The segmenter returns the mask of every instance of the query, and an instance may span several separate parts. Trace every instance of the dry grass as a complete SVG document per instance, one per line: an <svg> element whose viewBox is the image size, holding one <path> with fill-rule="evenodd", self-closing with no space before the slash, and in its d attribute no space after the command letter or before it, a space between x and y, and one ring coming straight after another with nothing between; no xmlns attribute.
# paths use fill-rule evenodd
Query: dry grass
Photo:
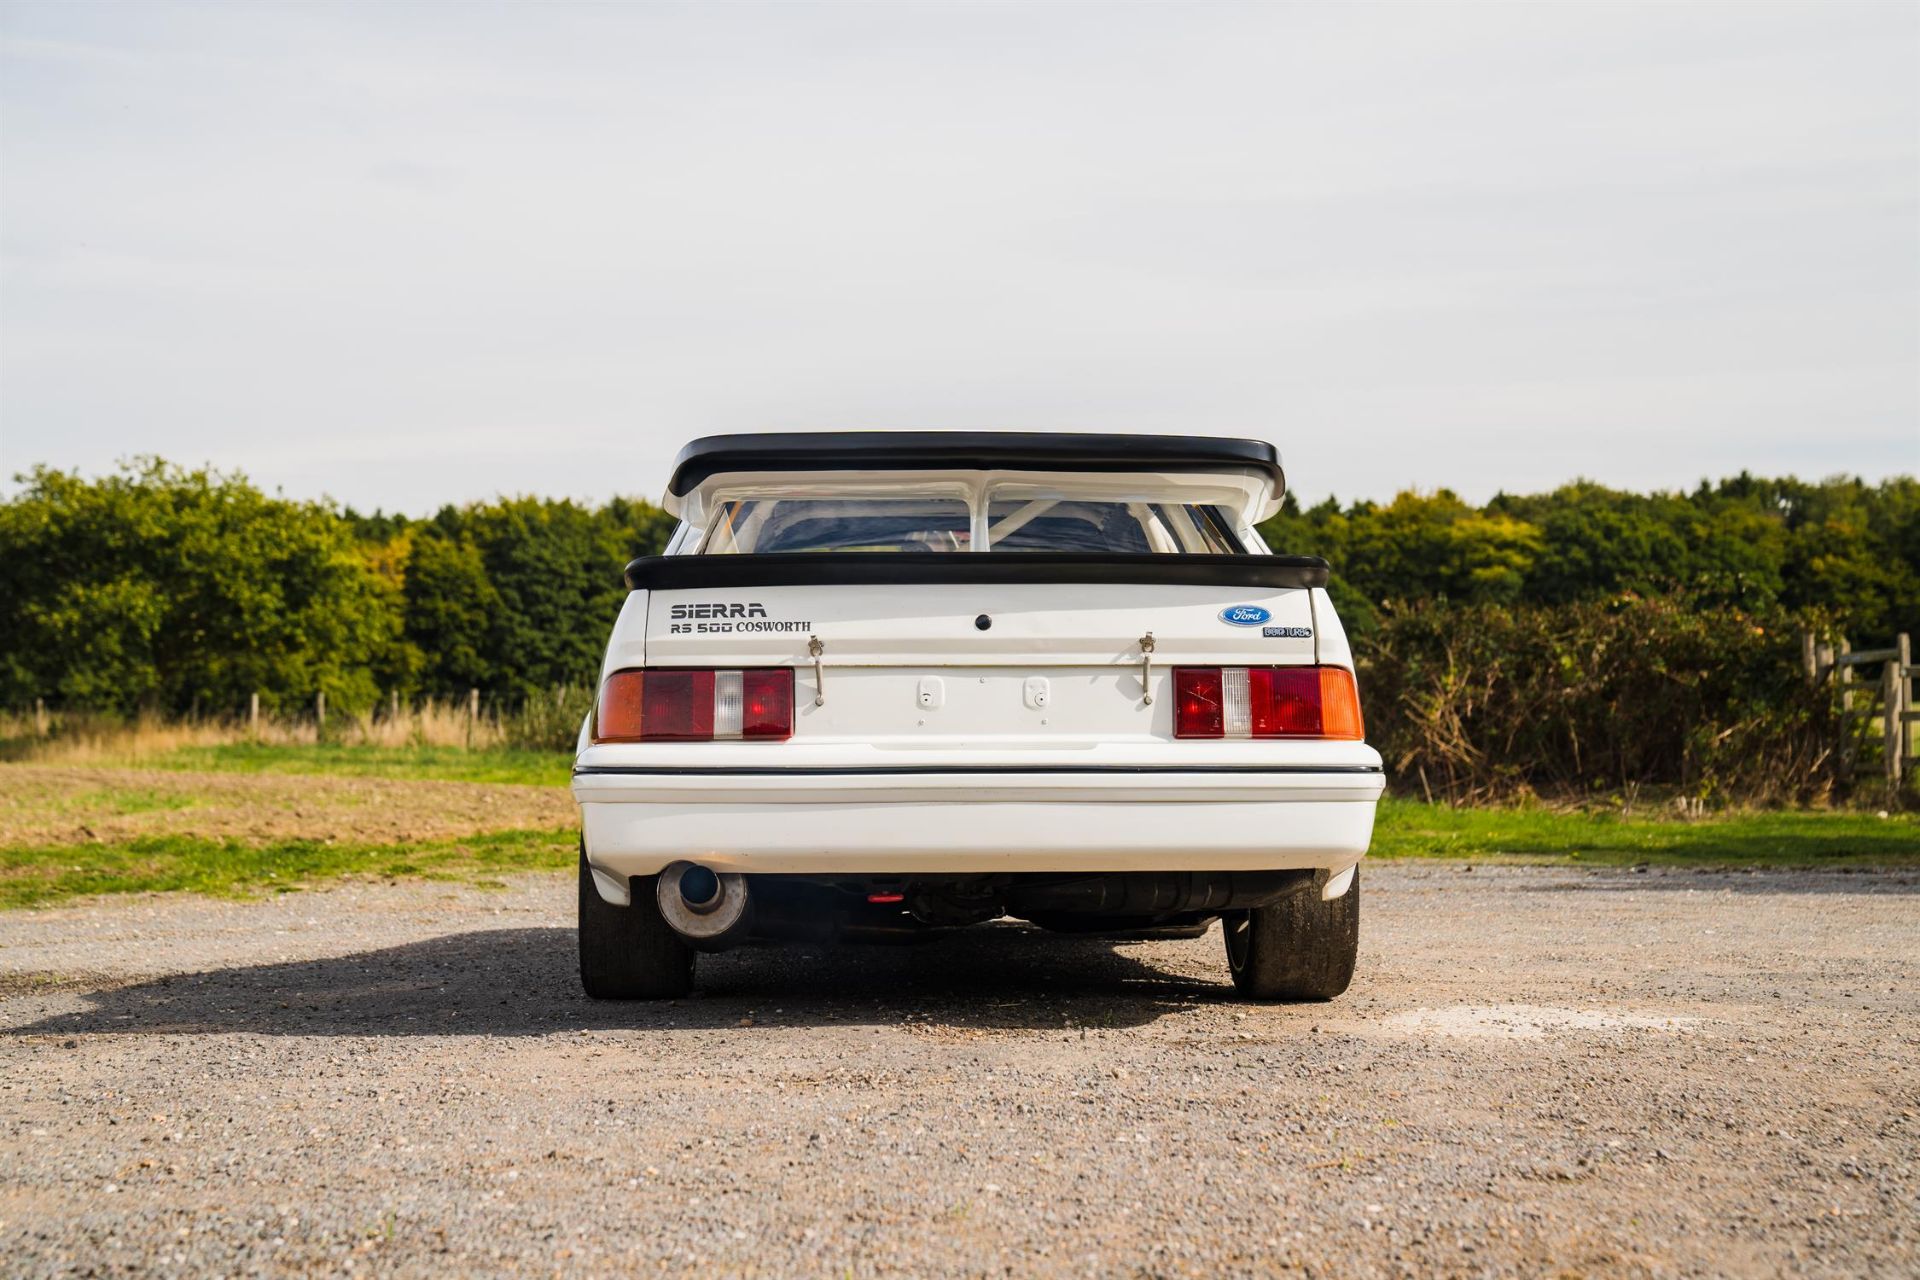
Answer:
<svg viewBox="0 0 1920 1280"><path fill-rule="evenodd" d="M32 713L0 713L0 759L31 763L118 765L134 764L189 749L240 745L378 747L468 747L483 751L508 745L511 726L487 711L470 721L465 705L430 701L419 706L371 715L330 715L324 733L311 717L262 717L256 727L242 720L174 718L145 715L129 720L79 713L50 712L39 722Z"/></svg>
<svg viewBox="0 0 1920 1280"><path fill-rule="evenodd" d="M81 850L157 837L183 836L256 845L292 839L403 844L518 829L558 829L578 821L570 794L562 788L374 778L139 770L65 764L14 764L0 767L0 849L69 846Z"/></svg>

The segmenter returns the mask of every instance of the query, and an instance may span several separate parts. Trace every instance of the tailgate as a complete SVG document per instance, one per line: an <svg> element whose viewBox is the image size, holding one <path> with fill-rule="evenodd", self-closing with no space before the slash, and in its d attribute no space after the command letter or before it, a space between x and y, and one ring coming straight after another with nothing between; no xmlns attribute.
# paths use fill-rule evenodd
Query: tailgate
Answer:
<svg viewBox="0 0 1920 1280"><path fill-rule="evenodd" d="M797 742L854 744L879 749L1094 749L1115 744L1169 741L1172 735L1171 667L1311 664L1316 653L1313 591L1308 589L1187 584L920 583L810 584L653 591L646 601L644 659L649 667L794 667Z"/></svg>
<svg viewBox="0 0 1920 1280"><path fill-rule="evenodd" d="M645 653L648 666L810 665L809 640L818 637L828 667L1002 668L1041 665L1097 668L1140 665L1140 638L1153 634L1155 664L1239 665L1309 663L1315 660L1313 601L1307 589L1161 584L962 584L822 585L713 588L652 592L646 604Z"/></svg>

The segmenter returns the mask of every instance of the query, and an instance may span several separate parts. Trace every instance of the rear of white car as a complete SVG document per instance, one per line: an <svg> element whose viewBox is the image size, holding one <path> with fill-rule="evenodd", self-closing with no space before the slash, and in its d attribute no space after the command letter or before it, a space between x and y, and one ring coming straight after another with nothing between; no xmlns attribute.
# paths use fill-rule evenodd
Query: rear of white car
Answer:
<svg viewBox="0 0 1920 1280"><path fill-rule="evenodd" d="M1327 998L1347 986L1357 937L1358 876L1382 783L1379 755L1364 743L1350 651L1325 591L1323 562L1268 554L1252 527L1278 504L1283 480L1270 446L1255 441L1005 433L846 433L724 437L693 443L677 462L667 501L684 522L664 556L635 561L607 655L598 708L583 730L573 784L583 815L581 972L592 995L679 995L691 983L693 954L758 938L912 938L1007 914L1072 932L1192 927L1223 917L1236 981L1255 997Z"/></svg>

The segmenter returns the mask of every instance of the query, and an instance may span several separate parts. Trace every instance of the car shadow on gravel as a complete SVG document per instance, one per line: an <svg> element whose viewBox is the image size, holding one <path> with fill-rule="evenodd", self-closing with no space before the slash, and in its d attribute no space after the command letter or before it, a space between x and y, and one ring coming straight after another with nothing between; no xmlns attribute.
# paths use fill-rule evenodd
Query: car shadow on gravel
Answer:
<svg viewBox="0 0 1920 1280"><path fill-rule="evenodd" d="M90 1007L10 1028L8 1035L250 1033L272 1035L546 1035L565 1031L630 1029L687 1030L904 1024L1059 1031L1064 1026L1124 1027L1144 1025L1170 1013L1234 998L1217 938L1194 943L1220 962L1219 981L1193 979L1155 966L1139 953L1166 945L1056 936L1022 927L992 925L913 947L868 946L748 948L700 958L695 996L678 1001L605 1003L587 1000L578 989L574 930L553 928L473 931L352 955L175 975L82 994Z"/></svg>

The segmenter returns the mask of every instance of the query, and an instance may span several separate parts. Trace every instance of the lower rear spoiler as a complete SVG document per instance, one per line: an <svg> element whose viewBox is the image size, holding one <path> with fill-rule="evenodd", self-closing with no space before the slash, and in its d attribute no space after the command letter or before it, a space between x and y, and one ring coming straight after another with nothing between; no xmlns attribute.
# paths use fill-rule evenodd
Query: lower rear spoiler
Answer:
<svg viewBox="0 0 1920 1280"><path fill-rule="evenodd" d="M1318 557L1244 554L1115 554L1036 552L795 552L791 553L654 556L637 558L627 565L624 577L629 590L666 590L799 585L985 584L990 583L1191 585L1281 588L1325 587L1331 570L1327 561Z"/></svg>

